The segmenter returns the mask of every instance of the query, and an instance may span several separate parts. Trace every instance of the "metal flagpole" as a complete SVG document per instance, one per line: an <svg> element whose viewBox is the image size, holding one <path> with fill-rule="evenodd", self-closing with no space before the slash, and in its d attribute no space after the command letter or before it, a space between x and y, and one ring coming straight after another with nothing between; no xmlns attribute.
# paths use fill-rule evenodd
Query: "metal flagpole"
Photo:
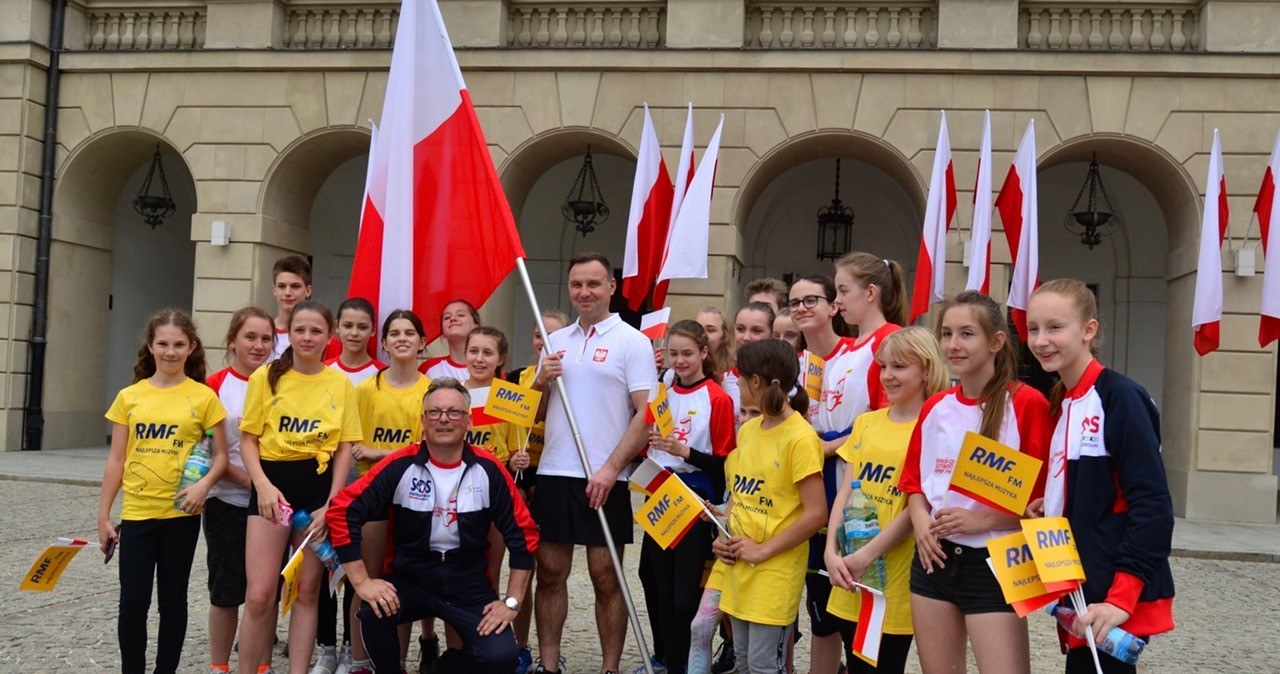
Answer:
<svg viewBox="0 0 1280 674"><path fill-rule="evenodd" d="M654 674L650 653L625 575L604 511L600 507L595 510L601 525L612 562L623 596L633 631L635 635L646 673ZM556 390L567 417L584 474L588 480L594 472L582 441L581 434L561 377L557 377L555 381ZM549 336L542 317L523 258L517 257L516 262L519 273L534 315L537 327L543 336L543 355L551 355Z"/></svg>

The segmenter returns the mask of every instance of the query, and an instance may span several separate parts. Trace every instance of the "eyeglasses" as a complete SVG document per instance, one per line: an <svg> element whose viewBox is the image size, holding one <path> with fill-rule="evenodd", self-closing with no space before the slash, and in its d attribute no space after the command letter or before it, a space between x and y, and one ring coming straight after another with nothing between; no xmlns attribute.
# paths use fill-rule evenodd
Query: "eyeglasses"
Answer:
<svg viewBox="0 0 1280 674"><path fill-rule="evenodd" d="M470 412L466 410L449 409L447 410L432 409L426 411L426 415L429 420L438 421L443 417L447 417L449 421L460 421Z"/></svg>
<svg viewBox="0 0 1280 674"><path fill-rule="evenodd" d="M802 305L807 309L813 309L817 306L819 302L828 300L825 297L817 295L810 295L797 299L791 299L786 303L786 307L790 310L794 310L798 308Z"/></svg>

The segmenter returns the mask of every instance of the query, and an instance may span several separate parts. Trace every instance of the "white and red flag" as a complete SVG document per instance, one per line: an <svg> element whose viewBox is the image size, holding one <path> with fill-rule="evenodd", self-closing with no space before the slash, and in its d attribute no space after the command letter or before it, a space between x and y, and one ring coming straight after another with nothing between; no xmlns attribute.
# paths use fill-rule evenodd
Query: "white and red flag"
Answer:
<svg viewBox="0 0 1280 674"><path fill-rule="evenodd" d="M661 268L657 277L659 282L677 278L707 278L707 268L710 212L718 154L724 119L722 115L718 125L698 164L697 169L685 195L667 241L667 247Z"/></svg>
<svg viewBox="0 0 1280 674"><path fill-rule="evenodd" d="M661 265L670 227L673 189L648 108L645 103L643 124L631 199L623 266L623 294L632 310L638 310L653 284Z"/></svg>
<svg viewBox="0 0 1280 674"><path fill-rule="evenodd" d="M974 209L970 237L970 256L966 290L974 290L988 295L990 291L990 247L993 203L991 163L992 159L990 113L986 110L980 149L979 161L974 191Z"/></svg>
<svg viewBox="0 0 1280 674"><path fill-rule="evenodd" d="M1280 177L1280 134L1278 134L1269 163L1265 171L1254 208L1259 221L1264 258L1264 269L1258 342L1264 348L1280 336L1280 249L1268 249L1272 228L1280 228L1280 192L1277 188L1277 181Z"/></svg>
<svg viewBox="0 0 1280 674"><path fill-rule="evenodd" d="M931 304L944 300L947 230L956 210L957 200L953 164L945 111L942 112L922 231L922 237L918 255L909 322L914 323L917 318L927 312Z"/></svg>
<svg viewBox="0 0 1280 674"><path fill-rule="evenodd" d="M1038 194L1034 118L1029 124L995 203L1000 212L1013 263L1011 285L1007 302L1020 339L1026 342L1026 309L1030 294L1038 284Z"/></svg>
<svg viewBox="0 0 1280 674"><path fill-rule="evenodd" d="M517 230L435 0L406 0L402 6L377 141L370 158L369 194L361 227L348 295L367 297L378 308L379 322L394 309L410 308L425 319L428 341L439 335L439 321L434 320L448 301L463 299L475 306L481 306L524 254ZM378 212L376 176L385 170L385 205Z"/></svg>
<svg viewBox="0 0 1280 674"><path fill-rule="evenodd" d="M669 228L664 236L662 254L665 259L668 238L677 218L685 196L693 179L695 170L692 103L688 107L686 122L674 181ZM665 303L665 299L669 284L669 280L662 280L655 283L652 298L653 307L662 307Z"/></svg>
<svg viewBox="0 0 1280 674"><path fill-rule="evenodd" d="M1220 322L1223 310L1223 291L1221 257L1221 245L1228 226L1229 214L1226 183L1222 160L1218 129L1215 129L1206 181L1206 185L1192 315L1192 325L1194 329L1194 349L1202 356L1217 349L1220 341Z"/></svg>
<svg viewBox="0 0 1280 674"><path fill-rule="evenodd" d="M884 595L868 587L855 583L853 588L861 595L860 607L856 630L851 645L854 654L874 667L877 665L882 638L887 603Z"/></svg>
<svg viewBox="0 0 1280 674"><path fill-rule="evenodd" d="M665 337L671 317L671 307L665 307L646 314L641 317L640 332L650 339L656 341L661 340Z"/></svg>

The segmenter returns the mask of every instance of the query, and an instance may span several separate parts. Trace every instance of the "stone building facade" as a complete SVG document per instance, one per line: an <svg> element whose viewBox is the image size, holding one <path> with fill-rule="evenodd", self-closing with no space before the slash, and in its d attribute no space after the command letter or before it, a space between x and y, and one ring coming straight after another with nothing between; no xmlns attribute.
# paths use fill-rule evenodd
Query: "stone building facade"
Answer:
<svg viewBox="0 0 1280 674"><path fill-rule="evenodd" d="M708 280L672 284L676 314L740 303L740 286L759 276L830 270L815 260L815 211L832 197L835 158L842 159L841 195L856 211L854 248L892 257L913 268L941 108L947 111L961 199L947 249L949 287L961 288L983 110L992 111L997 189L1029 119L1036 119L1041 193L1041 279L1072 274L1096 285L1104 317L1104 360L1146 384L1162 408L1165 457L1178 513L1200 518L1274 522L1277 496L1274 445L1276 348L1259 349L1256 338L1261 277L1236 270L1236 250L1262 251L1250 210L1280 122L1280 1L1194 0L1068 2L1023 0L439 0L524 241L541 301L567 307L559 287L565 259L593 248L620 258L643 103L651 108L669 165L674 164L687 103L692 102L699 148L723 113L725 126L714 197ZM209 343L218 343L232 311L249 302L270 306L270 266L285 251L313 255L318 297L337 301L346 287L372 119L380 112L399 4L350 0L72 0L68 6L58 105L44 446L101 445L105 402L129 377L142 318L161 305L190 307ZM0 271L0 444L21 448L34 294L50 7L48 0L0 0ZM1201 359L1192 351L1190 315L1204 177L1214 128L1221 129L1232 217L1223 256L1226 299L1222 349ZM1061 226L1095 153L1124 225L1091 251ZM589 144L613 219L585 240L566 224L559 210ZM130 203L158 150L179 211L153 231L133 212ZM524 359L530 318L510 280L483 309L486 320L510 330ZM994 244L993 296L1006 294L1008 252L999 233ZM229 244L211 243L214 222L230 226Z"/></svg>

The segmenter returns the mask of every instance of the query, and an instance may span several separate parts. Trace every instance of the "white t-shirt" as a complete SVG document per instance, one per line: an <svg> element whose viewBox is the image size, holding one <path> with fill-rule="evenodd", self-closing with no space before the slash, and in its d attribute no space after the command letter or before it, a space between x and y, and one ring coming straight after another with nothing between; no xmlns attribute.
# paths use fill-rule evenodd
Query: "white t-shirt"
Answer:
<svg viewBox="0 0 1280 674"><path fill-rule="evenodd" d="M223 424L230 464L244 470L240 449L241 434L240 425L248 383L247 378L243 377L230 366L207 377L206 384L216 392L227 414ZM250 494L248 490L223 478L211 488L208 497L215 497L229 505L240 507L248 507Z"/></svg>
<svg viewBox="0 0 1280 674"><path fill-rule="evenodd" d="M441 378L448 377L456 379L460 382L465 382L469 377L469 371L466 365L455 361L447 355L428 359L419 366L419 371L426 375L434 381Z"/></svg>
<svg viewBox="0 0 1280 674"><path fill-rule="evenodd" d="M592 469L600 468L622 440L636 411L631 398L631 393L651 391L656 385L657 377L651 343L641 332L623 322L619 315L613 314L584 331L578 320L548 337L551 351L563 355L563 379ZM557 392L558 387L552 386L548 400L545 443L538 469L538 474L571 477L584 477L570 426ZM629 471L623 470L618 477L619 481L628 479Z"/></svg>
<svg viewBox="0 0 1280 674"><path fill-rule="evenodd" d="M462 477L466 467L462 461L447 466L438 463L433 459L429 459L427 469L430 473L437 498L434 503L431 531L429 542L431 551L442 552L456 549L461 545L458 526L458 498Z"/></svg>
<svg viewBox="0 0 1280 674"><path fill-rule="evenodd" d="M740 386L739 382L740 378L736 365L724 374L722 379L721 386L725 392L729 395L733 403L735 422L737 421L741 408Z"/></svg>
<svg viewBox="0 0 1280 674"><path fill-rule="evenodd" d="M277 329L274 335L274 339L272 351L267 361L270 362L277 360L290 345L289 335L287 330L281 330Z"/></svg>
<svg viewBox="0 0 1280 674"><path fill-rule="evenodd" d="M330 360L326 364L330 367L342 372L349 378L353 386L357 386L363 381L372 377L387 366L374 359L361 368L353 369L347 368L341 361L340 357Z"/></svg>

